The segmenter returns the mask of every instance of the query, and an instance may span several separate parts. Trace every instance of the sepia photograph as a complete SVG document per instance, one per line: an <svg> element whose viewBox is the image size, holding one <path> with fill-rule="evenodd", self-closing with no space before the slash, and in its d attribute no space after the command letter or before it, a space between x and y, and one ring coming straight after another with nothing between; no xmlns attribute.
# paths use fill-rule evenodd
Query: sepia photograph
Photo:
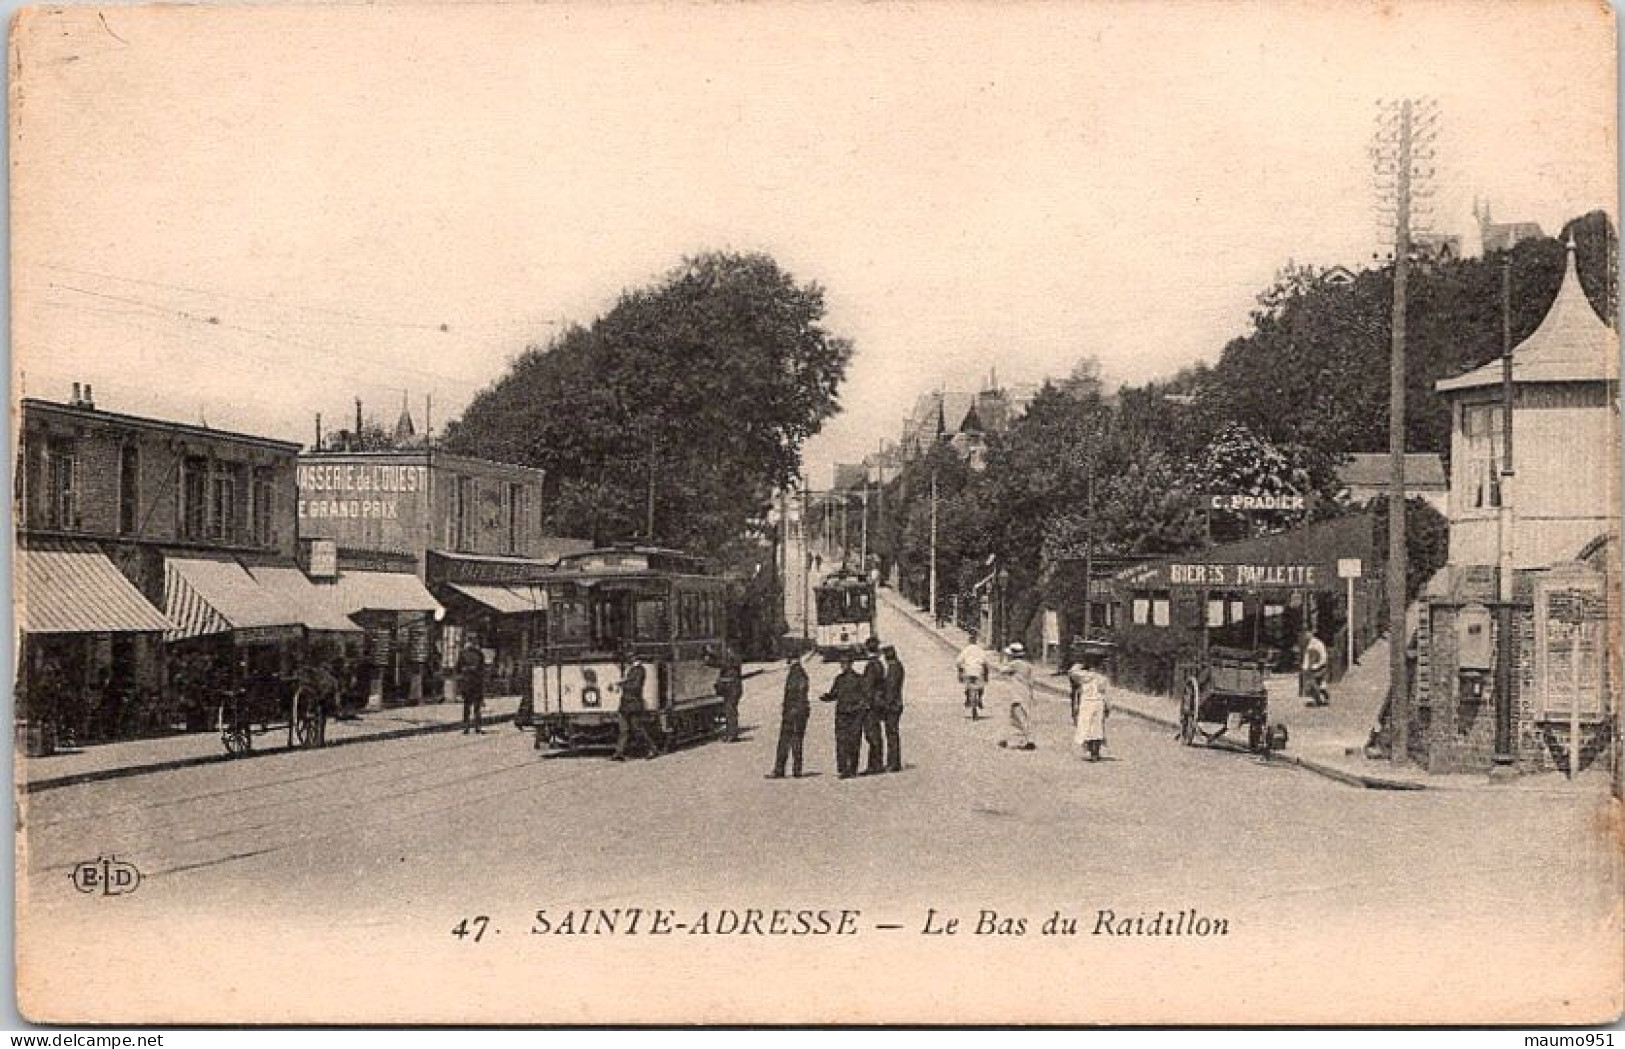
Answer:
<svg viewBox="0 0 1625 1049"><path fill-rule="evenodd" d="M1622 719L1618 103L1615 11L1596 0L1206 0L271 3L22 7L11 12L8 57L15 1009L27 1026L1615 1026L1625 1005L1625 724Z"/></svg>

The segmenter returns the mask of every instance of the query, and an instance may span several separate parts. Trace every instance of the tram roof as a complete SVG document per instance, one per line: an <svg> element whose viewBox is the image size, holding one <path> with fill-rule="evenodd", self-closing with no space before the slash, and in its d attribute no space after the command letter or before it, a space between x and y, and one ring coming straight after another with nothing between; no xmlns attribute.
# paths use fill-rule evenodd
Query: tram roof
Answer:
<svg viewBox="0 0 1625 1049"><path fill-rule="evenodd" d="M566 555L560 558L557 568L557 574L670 575L713 576L703 558L670 548L631 546L611 546Z"/></svg>

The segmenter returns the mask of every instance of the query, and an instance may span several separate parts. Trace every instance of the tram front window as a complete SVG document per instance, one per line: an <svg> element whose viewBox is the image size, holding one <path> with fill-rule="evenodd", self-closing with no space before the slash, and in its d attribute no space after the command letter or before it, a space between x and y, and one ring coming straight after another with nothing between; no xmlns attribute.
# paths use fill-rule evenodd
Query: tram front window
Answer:
<svg viewBox="0 0 1625 1049"><path fill-rule="evenodd" d="M592 611L592 626L591 647L594 651L615 652L620 650L628 636L628 624L631 595L623 593L601 592L594 595L591 601Z"/></svg>

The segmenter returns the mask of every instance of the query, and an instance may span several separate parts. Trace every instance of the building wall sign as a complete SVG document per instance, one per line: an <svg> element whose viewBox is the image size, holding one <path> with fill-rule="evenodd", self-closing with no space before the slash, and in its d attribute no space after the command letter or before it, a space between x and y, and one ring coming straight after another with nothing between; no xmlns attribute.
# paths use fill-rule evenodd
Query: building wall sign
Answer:
<svg viewBox="0 0 1625 1049"><path fill-rule="evenodd" d="M1309 501L1305 496L1296 494L1267 494L1261 495L1234 493L1210 493L1207 497L1207 504L1210 510L1230 512L1267 511L1303 511L1308 509Z"/></svg>
<svg viewBox="0 0 1625 1049"><path fill-rule="evenodd" d="M1298 563L1240 563L1236 564L1172 562L1146 566L1119 577L1121 585L1134 590L1207 590L1300 589L1327 590L1336 587L1335 574L1322 564Z"/></svg>

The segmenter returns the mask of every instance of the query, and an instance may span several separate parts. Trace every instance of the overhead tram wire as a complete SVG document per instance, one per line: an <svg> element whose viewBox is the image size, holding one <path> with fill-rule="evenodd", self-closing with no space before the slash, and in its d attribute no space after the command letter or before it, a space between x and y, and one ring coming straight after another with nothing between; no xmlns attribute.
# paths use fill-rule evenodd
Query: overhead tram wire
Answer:
<svg viewBox="0 0 1625 1049"><path fill-rule="evenodd" d="M182 352L197 351L219 354L236 359L254 362L269 371L286 365L287 361L268 357L243 349L201 339L203 332L191 329L165 329L149 324L136 323L135 319L161 321L167 319L156 314L113 310L68 303L45 301L44 306L103 316L116 323L174 341ZM393 394L406 393L407 387L358 378L354 372L318 364L305 365L306 370L318 372L363 388L388 391Z"/></svg>
<svg viewBox="0 0 1625 1049"><path fill-rule="evenodd" d="M53 281L47 284L52 289L140 307L151 311L155 319L173 317L196 324L235 331L257 338L286 345L352 364L358 362L402 372L409 372L430 380L440 382L477 392L488 384L454 376L396 361L388 361L351 353L341 353L320 345L224 321L217 315L204 315L182 308L131 297L88 289Z"/></svg>
<svg viewBox="0 0 1625 1049"><path fill-rule="evenodd" d="M355 324L433 331L448 331L450 325L408 321L394 321L327 307L301 305L269 297L207 289L148 279L110 274L54 264L44 263L43 268L105 280L163 288L199 295L263 303L282 309L318 313L342 319Z"/></svg>

